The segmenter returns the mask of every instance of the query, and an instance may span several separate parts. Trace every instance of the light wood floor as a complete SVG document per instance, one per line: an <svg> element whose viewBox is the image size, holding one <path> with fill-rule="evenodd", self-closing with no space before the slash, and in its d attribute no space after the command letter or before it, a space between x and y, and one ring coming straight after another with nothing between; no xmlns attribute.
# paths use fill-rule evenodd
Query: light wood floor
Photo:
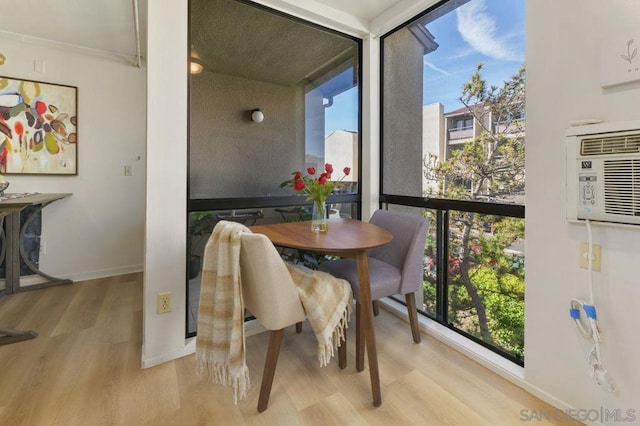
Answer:
<svg viewBox="0 0 640 426"><path fill-rule="evenodd" d="M292 328L286 332L267 412L260 414L255 410L268 338L267 333L247 338L247 360L253 384L247 398L234 407L230 389L213 385L195 376L193 355L148 369L141 369L142 281L140 273L9 295L0 299L0 326L18 329L33 329L40 334L36 339L0 347L0 425L320 425L521 425L521 410L554 410L550 406L426 335L418 346L412 342L409 325L383 311L376 321L383 402L380 408L372 407L368 371L355 372L353 325L349 331L348 367L340 371L335 360L325 368L318 368L315 339L307 323L299 336Z"/></svg>

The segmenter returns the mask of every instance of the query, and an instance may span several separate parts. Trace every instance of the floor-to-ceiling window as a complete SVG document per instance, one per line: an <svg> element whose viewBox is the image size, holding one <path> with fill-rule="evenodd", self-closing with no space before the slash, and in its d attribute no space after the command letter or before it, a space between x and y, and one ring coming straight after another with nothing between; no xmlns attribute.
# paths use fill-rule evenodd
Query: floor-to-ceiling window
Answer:
<svg viewBox="0 0 640 426"><path fill-rule="evenodd" d="M520 364L524 363L524 158L525 136L524 0L450 0L441 2L419 16L381 37L382 94L381 131L381 200L387 207L426 216L430 219L430 232L425 249L423 292L417 307L422 313Z"/></svg>
<svg viewBox="0 0 640 426"><path fill-rule="evenodd" d="M192 65L189 92L189 174L188 224L187 335L195 334L203 248L216 222L222 219L237 221L248 225L306 218L310 213L309 204L289 187L280 186L295 171L303 171L312 166L321 171L328 162L338 170L349 167L352 171L347 179L343 180L329 198L328 215L358 217L360 209L359 172L360 168L360 69L361 43L357 39L304 22L249 2L233 0L190 0L190 40L189 53Z"/></svg>

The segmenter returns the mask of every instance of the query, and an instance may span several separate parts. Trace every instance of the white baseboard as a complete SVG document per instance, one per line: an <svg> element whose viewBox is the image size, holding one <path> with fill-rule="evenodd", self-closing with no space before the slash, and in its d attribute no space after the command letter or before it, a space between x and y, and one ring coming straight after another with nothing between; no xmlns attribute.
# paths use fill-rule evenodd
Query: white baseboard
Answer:
<svg viewBox="0 0 640 426"><path fill-rule="evenodd" d="M195 353L196 336L185 340L185 346L179 350L148 359L142 359L142 368L148 368ZM248 337L267 331L257 320L252 320L245 323L245 337ZM142 353L144 354L144 343L143 345Z"/></svg>
<svg viewBox="0 0 640 426"><path fill-rule="evenodd" d="M151 358L145 359L144 356L145 351L144 348L144 342L142 348L142 354L141 365L144 369L153 367L191 354L195 352L195 338L190 338L185 340L185 346L177 350L170 352Z"/></svg>
<svg viewBox="0 0 640 426"><path fill-rule="evenodd" d="M69 279L75 282L78 281L85 281L95 279L105 278L141 272L143 271L143 267L142 263L137 265L132 265L105 269L92 271L85 271L67 274L51 274L53 277L61 279ZM22 276L20 279L20 287L23 288L35 285L50 282L37 274L32 275ZM49 273L47 270L42 272Z"/></svg>
<svg viewBox="0 0 640 426"><path fill-rule="evenodd" d="M68 278L74 281L82 281L101 278L111 277L120 275L124 275L132 273L143 272L143 266L144 265L140 264L133 265L123 266L99 270L89 271L85 271L74 273L69 274L63 277Z"/></svg>

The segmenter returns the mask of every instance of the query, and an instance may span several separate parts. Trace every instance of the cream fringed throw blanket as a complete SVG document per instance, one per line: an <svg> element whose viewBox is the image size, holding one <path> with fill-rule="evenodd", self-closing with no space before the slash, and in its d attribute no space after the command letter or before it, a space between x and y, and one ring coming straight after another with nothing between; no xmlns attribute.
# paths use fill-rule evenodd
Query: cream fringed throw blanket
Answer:
<svg viewBox="0 0 640 426"><path fill-rule="evenodd" d="M321 367L327 365L334 353L334 348L338 348L344 338L351 310L352 291L348 281L336 278L326 272L308 270L304 271L288 263L286 265L298 289L298 293L305 311L318 342L318 357Z"/></svg>
<svg viewBox="0 0 640 426"><path fill-rule="evenodd" d="M250 385L249 374L245 358L244 317L244 308L240 280L240 268L239 264L241 241L240 237L242 232L252 232L240 223L221 221L216 226L205 247L197 324L196 353L196 373L201 377L205 372L213 382L233 387L235 402L244 397Z"/></svg>
<svg viewBox="0 0 640 426"><path fill-rule="evenodd" d="M242 232L251 232L248 228L235 222L221 221L216 226L205 247L197 328L198 332L196 342L196 373L200 375L207 374L213 382L233 387L235 402L244 397L250 385L249 374L245 359L244 312L239 261ZM350 314L352 294L350 286L345 280L338 279L326 273L310 271L306 272L287 264L291 276L297 286L301 302L318 341L318 357L321 366L326 365L334 354L334 347L339 346L345 332Z"/></svg>

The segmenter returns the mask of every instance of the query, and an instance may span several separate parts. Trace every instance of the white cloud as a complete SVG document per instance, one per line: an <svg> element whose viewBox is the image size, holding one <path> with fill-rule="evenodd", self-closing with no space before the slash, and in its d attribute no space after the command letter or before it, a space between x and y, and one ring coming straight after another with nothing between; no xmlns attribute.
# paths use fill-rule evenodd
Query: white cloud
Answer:
<svg viewBox="0 0 640 426"><path fill-rule="evenodd" d="M456 10L457 22L457 29L465 41L473 48L482 54L496 59L514 61L523 61L522 54L513 51L506 41L506 37L500 37L496 35L497 27L495 20L492 16L487 13L486 0L474 0L460 7Z"/></svg>
<svg viewBox="0 0 640 426"><path fill-rule="evenodd" d="M465 46L464 48L459 49L451 54L450 56L447 56L447 60L451 61L459 59L464 58L475 53L476 52L473 48Z"/></svg>
<svg viewBox="0 0 640 426"><path fill-rule="evenodd" d="M424 66L425 65L429 68L440 73L448 76L452 74L445 70L440 68L433 64L434 63L428 62L426 59L422 62L424 62Z"/></svg>

